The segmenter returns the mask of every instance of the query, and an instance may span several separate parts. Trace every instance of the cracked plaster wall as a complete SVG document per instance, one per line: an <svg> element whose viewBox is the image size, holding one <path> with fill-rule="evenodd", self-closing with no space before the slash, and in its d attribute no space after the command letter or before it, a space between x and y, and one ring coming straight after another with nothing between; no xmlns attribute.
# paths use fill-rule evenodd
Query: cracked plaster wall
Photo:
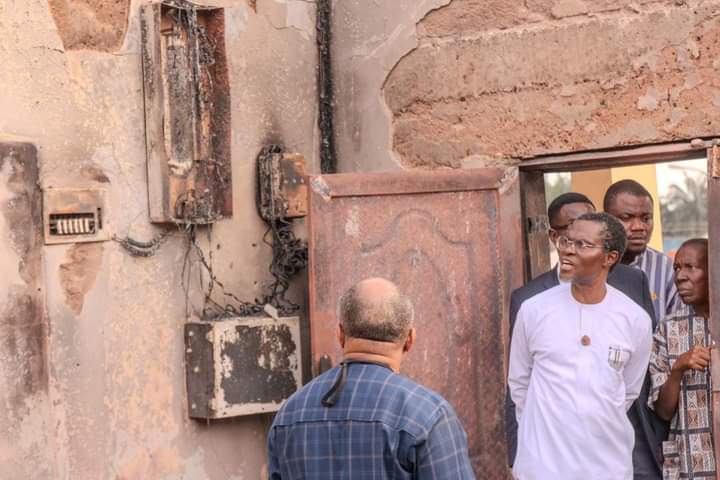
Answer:
<svg viewBox="0 0 720 480"><path fill-rule="evenodd" d="M63 245L41 247L47 308L47 389L49 418L39 418L30 433L48 432L34 439L55 453L41 471L10 470L8 478L99 479L255 479L264 477L265 439L270 417L260 416L204 424L189 420L186 414L182 330L185 317L185 300L180 281L185 246L182 237L172 236L152 259L130 257L113 241L95 247ZM127 31L116 49L101 40L66 49L48 3L41 0L0 0L0 132L27 137L38 147L41 187L107 187L111 232L146 240L160 231L148 221L138 0L130 2ZM226 8L226 41L231 86L234 216L215 225L211 247L203 237L204 248L213 248L216 274L232 292L252 300L268 278L269 249L261 242L265 228L255 212L255 157L264 143L283 142L289 150L305 154L311 172L317 167L314 4L299 0L257 0L254 10L243 0L216 0L211 3ZM14 376L18 367L3 362L0 374ZM18 459L1 456L6 466ZM12 434L0 425L0 437ZM298 284L294 295L302 294L303 284Z"/></svg>
<svg viewBox="0 0 720 480"><path fill-rule="evenodd" d="M520 157L716 136L720 130L720 81L716 80L720 62L720 1L678 0L529 0L514 2L504 0L454 0L450 2L383 2L371 11L363 12L363 1L336 2L335 52L338 150L343 170L376 170L402 168L469 167L504 163Z"/></svg>
<svg viewBox="0 0 720 480"><path fill-rule="evenodd" d="M384 82L398 60L417 46L416 24L431 10L448 4L450 0L398 0L375 2L370 9L366 0L333 0L332 41L333 73L335 85L335 109L334 114L338 168L339 172L393 170L401 168L400 160L392 149L392 137L390 127L391 114L381 93Z"/></svg>

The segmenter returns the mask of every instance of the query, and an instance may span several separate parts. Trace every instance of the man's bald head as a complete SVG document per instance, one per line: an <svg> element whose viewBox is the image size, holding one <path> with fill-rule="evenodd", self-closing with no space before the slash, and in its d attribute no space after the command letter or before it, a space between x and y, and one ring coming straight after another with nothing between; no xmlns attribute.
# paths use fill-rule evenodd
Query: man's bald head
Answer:
<svg viewBox="0 0 720 480"><path fill-rule="evenodd" d="M340 322L346 336L353 338L396 343L405 340L412 326L413 314L413 308L409 299L401 294L395 284L383 278L371 278L359 282L344 293L340 300L339 308L340 312Z"/></svg>

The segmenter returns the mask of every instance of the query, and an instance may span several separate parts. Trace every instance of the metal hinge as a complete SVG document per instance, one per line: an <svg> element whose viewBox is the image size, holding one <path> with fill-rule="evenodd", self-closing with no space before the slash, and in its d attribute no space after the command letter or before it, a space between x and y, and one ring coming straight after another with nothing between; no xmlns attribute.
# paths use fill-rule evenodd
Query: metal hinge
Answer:
<svg viewBox="0 0 720 480"><path fill-rule="evenodd" d="M720 178L720 146L714 141L712 146L709 150L709 159L711 178Z"/></svg>

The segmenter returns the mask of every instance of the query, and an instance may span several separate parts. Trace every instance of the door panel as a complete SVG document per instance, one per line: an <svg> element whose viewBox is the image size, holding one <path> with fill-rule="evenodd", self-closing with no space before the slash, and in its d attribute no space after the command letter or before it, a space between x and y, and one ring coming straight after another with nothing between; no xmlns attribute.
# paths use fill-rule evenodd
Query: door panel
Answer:
<svg viewBox="0 0 720 480"><path fill-rule="evenodd" d="M416 312L417 342L403 364L403 373L443 395L455 408L468 434L471 458L480 478L503 478L507 475L502 410L505 387L508 300L510 291L522 282L522 244L517 172L515 168L455 171L325 175L310 177L310 308L313 368L317 374L319 358L327 354L336 365L342 356L335 337L337 301L344 291L358 281L373 276L385 277L395 282L412 299Z"/></svg>
<svg viewBox="0 0 720 480"><path fill-rule="evenodd" d="M549 220L547 216L544 175L542 171L520 171L520 178L521 191L523 192L521 202L523 213L524 238L526 239L525 258L525 266L528 281L551 269L548 231L549 227Z"/></svg>

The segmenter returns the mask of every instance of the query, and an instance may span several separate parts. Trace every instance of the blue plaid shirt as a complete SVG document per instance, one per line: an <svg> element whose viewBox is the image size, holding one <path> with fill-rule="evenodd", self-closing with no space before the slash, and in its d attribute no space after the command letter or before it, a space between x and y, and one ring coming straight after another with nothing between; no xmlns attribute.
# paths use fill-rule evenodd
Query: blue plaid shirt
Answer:
<svg viewBox="0 0 720 480"><path fill-rule="evenodd" d="M346 381L333 407L322 406L321 399L332 386L340 373L340 366L336 367L318 377L288 399L278 413L269 432L268 445L269 476L271 480L306 479L475 479L468 456L466 435L454 411L447 401L434 392L382 366L360 362L348 364Z"/></svg>

